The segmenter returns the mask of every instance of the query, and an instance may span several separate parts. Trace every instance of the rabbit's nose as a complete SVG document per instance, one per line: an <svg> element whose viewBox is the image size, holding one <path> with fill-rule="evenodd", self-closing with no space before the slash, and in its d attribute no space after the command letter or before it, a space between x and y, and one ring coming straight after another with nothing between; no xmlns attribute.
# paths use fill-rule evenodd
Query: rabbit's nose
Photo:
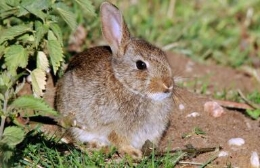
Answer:
<svg viewBox="0 0 260 168"><path fill-rule="evenodd" d="M168 93L172 91L173 87L173 80L170 78L168 77L163 79L163 84L164 90L163 91L164 93Z"/></svg>
<svg viewBox="0 0 260 168"><path fill-rule="evenodd" d="M164 87L163 93L170 93L172 91L173 87L174 86L167 87L165 84Z"/></svg>

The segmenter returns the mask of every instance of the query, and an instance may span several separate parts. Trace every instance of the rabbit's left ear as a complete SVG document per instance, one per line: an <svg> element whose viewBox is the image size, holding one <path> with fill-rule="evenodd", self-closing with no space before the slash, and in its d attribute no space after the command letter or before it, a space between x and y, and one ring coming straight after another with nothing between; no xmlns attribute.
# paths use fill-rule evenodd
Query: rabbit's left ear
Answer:
<svg viewBox="0 0 260 168"><path fill-rule="evenodd" d="M120 11L113 5L107 2L103 2L100 8L101 14L102 31L103 35L103 36L108 43L112 50L113 54L115 54L119 52L124 51L124 48L126 44L130 39L130 34L128 29L125 23L122 15Z"/></svg>

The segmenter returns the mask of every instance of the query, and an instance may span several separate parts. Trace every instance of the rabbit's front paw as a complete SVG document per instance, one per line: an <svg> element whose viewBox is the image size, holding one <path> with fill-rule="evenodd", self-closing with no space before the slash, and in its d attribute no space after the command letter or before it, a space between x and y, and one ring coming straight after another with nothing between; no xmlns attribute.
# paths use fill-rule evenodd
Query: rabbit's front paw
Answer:
<svg viewBox="0 0 260 168"><path fill-rule="evenodd" d="M141 150L135 148L130 145L126 145L128 146L121 146L120 150L119 148L119 153L124 155L124 154L128 155L134 159L134 160L138 160L142 159L142 154Z"/></svg>

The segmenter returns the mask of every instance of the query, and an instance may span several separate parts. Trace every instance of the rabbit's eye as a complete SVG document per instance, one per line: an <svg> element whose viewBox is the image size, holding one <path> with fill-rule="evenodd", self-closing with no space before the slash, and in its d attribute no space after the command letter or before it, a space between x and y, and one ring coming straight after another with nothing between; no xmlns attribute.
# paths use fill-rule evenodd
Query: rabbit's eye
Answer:
<svg viewBox="0 0 260 168"><path fill-rule="evenodd" d="M146 69L147 68L146 63L140 60L139 59L136 63L136 65L137 69L142 70Z"/></svg>

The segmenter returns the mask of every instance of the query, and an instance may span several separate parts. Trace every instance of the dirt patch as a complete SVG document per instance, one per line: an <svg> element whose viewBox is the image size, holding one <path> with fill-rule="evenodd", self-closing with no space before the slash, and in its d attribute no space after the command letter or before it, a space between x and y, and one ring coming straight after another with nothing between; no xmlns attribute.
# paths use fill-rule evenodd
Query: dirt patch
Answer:
<svg viewBox="0 0 260 168"><path fill-rule="evenodd" d="M221 147L221 151L227 152L228 156L219 157L213 161L210 165L214 167L224 167L230 164L234 167L250 167L250 158L253 151L254 151L260 154L260 126L259 121L252 120L239 111L225 109L225 114L218 118L213 117L204 111L204 103L210 100L210 99L183 89L178 89L178 94L180 97L176 103L176 109L173 113L171 119L171 123L167 132L161 143L160 148L163 149L184 149L186 144L191 144L196 148ZM167 53L174 72L182 72L181 75L199 80L207 76L209 89L215 90L232 89L239 89L245 92L250 92L259 88L254 79L242 72L228 68L215 65L202 65L194 62L184 56ZM218 155L220 152L213 152L199 155L195 158L187 159L188 162L204 163L210 159L214 155ZM242 138L245 140L245 144L241 146L230 146L227 141L232 138ZM189 137L183 138L184 133L191 133L196 127L201 129L207 134L203 135L199 135L193 134ZM187 117L187 115L192 113L196 112L200 115L196 117ZM182 108L179 108L181 104ZM179 165L182 167L185 165Z"/></svg>
<svg viewBox="0 0 260 168"><path fill-rule="evenodd" d="M206 84L207 90L212 92L216 91L231 90L235 90L239 89L245 93L251 92L256 90L260 90L260 86L256 79L255 79L245 72L241 70L235 70L231 68L218 65L210 64L201 64L193 61L187 57L179 54L175 54L168 52L167 55L169 61L175 73L177 78L181 78L190 82L196 82L196 87L198 88Z"/></svg>

